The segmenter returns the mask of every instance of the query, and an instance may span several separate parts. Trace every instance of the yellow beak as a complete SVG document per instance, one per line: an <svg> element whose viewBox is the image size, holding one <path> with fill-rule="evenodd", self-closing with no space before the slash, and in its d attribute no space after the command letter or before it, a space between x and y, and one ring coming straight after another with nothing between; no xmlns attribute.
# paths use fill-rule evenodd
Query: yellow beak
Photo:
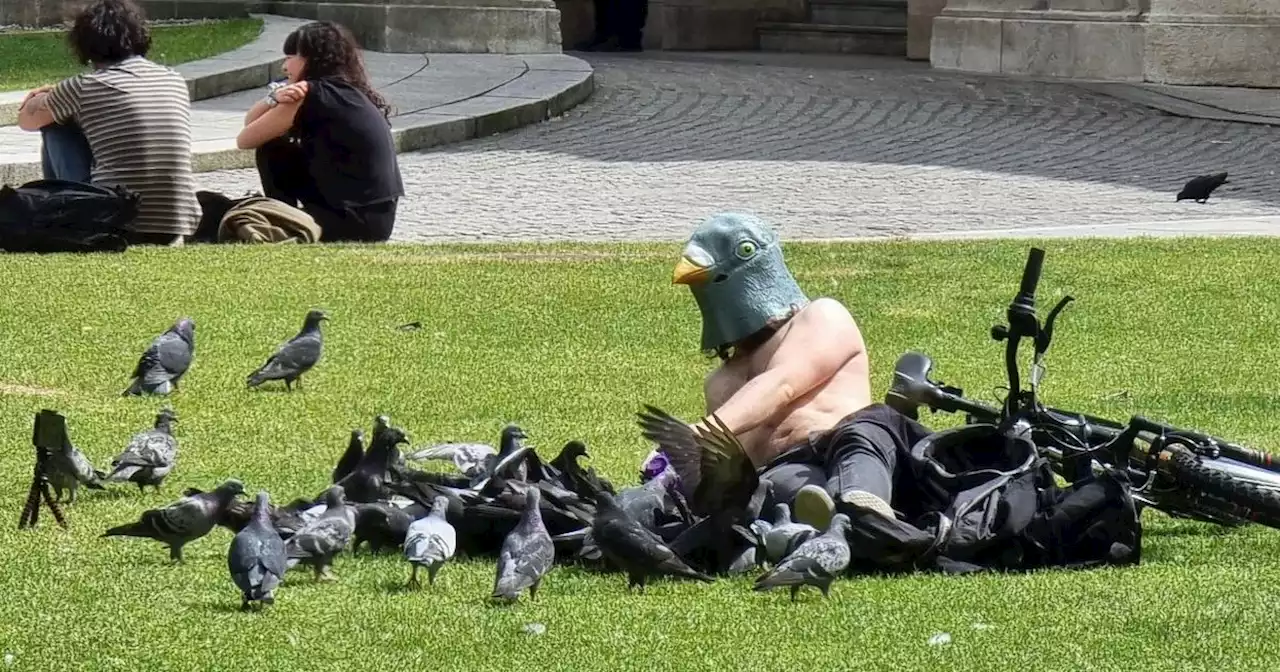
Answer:
<svg viewBox="0 0 1280 672"><path fill-rule="evenodd" d="M695 284L703 280L709 273L710 267L702 266L698 265L686 255L682 257L674 270L672 280L673 284Z"/></svg>

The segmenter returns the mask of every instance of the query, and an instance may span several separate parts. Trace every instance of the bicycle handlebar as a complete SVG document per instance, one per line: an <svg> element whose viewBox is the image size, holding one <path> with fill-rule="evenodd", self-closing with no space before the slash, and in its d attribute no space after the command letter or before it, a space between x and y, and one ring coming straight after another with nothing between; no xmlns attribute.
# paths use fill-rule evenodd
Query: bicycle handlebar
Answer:
<svg viewBox="0 0 1280 672"><path fill-rule="evenodd" d="M1045 252L1039 248L1031 248L1024 269L1021 280L1019 293L1014 300L1014 304L1022 308L1034 311L1036 290L1040 279Z"/></svg>

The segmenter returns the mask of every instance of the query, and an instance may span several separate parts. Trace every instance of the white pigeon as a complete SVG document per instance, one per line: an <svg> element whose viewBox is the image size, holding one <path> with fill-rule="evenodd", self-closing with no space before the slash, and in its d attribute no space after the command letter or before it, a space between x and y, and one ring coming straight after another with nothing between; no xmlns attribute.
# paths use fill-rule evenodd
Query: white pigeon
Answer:
<svg viewBox="0 0 1280 672"><path fill-rule="evenodd" d="M456 550L456 531L446 518L448 500L443 496L436 496L433 501L433 508L428 515L413 522L408 529L403 547L405 557L414 567L408 583L409 588L420 588L418 573L419 567L426 566L429 576L429 583L433 586L435 577L440 568L453 556Z"/></svg>

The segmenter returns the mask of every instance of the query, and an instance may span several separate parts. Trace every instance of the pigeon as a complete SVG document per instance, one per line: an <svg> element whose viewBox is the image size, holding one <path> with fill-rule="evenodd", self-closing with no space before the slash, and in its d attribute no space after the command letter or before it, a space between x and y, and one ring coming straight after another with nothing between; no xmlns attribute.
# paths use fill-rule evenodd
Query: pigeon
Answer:
<svg viewBox="0 0 1280 672"><path fill-rule="evenodd" d="M335 578L330 571L333 558L346 547L354 532L355 522L354 509L345 505L345 493L342 485L334 485L329 488L325 496L325 512L298 530L286 541L287 565L290 569L299 564L312 565L317 580L331 580Z"/></svg>
<svg viewBox="0 0 1280 672"><path fill-rule="evenodd" d="M757 520L750 523L750 528L758 537L766 560L770 563L776 564L792 553L796 548L820 533L817 529L807 524L793 522L789 505L783 501L774 505L774 521Z"/></svg>
<svg viewBox="0 0 1280 672"><path fill-rule="evenodd" d="M131 383L121 396L136 396L144 394L166 395L178 389L179 381L188 370L194 358L194 321L187 316L176 321L172 327L155 338L139 359L132 375Z"/></svg>
<svg viewBox="0 0 1280 672"><path fill-rule="evenodd" d="M405 558L412 564L413 570L407 586L416 589L421 587L417 574L420 567L426 566L428 574L429 584L434 585L434 580L439 570L456 553L457 541L456 529L447 521L448 498L438 495L434 500L432 509L428 515L413 522L409 527L404 543L403 550Z"/></svg>
<svg viewBox="0 0 1280 672"><path fill-rule="evenodd" d="M48 451L48 459L45 469L46 477L56 492L56 501L63 501L63 490L70 490L70 503L76 502L79 485L96 490L106 490L102 482L106 476L102 472L95 469L85 455L64 436L62 446Z"/></svg>
<svg viewBox="0 0 1280 672"><path fill-rule="evenodd" d="M474 480L482 478L485 472L486 460L490 460L497 452L492 446L485 444L459 443L445 443L419 449L406 456L405 460L416 461L439 460L450 460L463 475Z"/></svg>
<svg viewBox="0 0 1280 672"><path fill-rule="evenodd" d="M713 578L690 567L655 534L643 526L619 507L613 496L602 491L596 495L597 513L591 526L592 540L606 558L628 574L628 592L637 585L643 593L647 577L652 574L666 574L686 577L705 582L713 582Z"/></svg>
<svg viewBox="0 0 1280 672"><path fill-rule="evenodd" d="M1198 203L1206 203L1211 193L1223 184L1227 183L1228 172L1222 172L1217 174L1197 176L1188 181L1176 197L1176 201L1191 199Z"/></svg>
<svg viewBox="0 0 1280 672"><path fill-rule="evenodd" d="M497 563L495 583L491 599L510 603L517 600L521 591L528 587L531 600L535 597L541 581L554 562L554 544L543 522L540 509L541 491L535 487L525 486L525 508L518 523L503 541Z"/></svg>
<svg viewBox="0 0 1280 672"><path fill-rule="evenodd" d="M254 388L269 380L284 380L287 390L292 391L292 385L296 381L299 389L302 389L301 376L313 368L322 356L322 336L319 323L330 318L322 311L313 309L308 312L301 331L289 341L282 345L266 361L261 367L249 375L246 380L248 387Z"/></svg>
<svg viewBox="0 0 1280 672"><path fill-rule="evenodd" d="M177 422L177 415L172 409L164 408L157 414L153 429L145 430L134 435L129 444L112 462L113 469L103 480L110 482L135 482L140 491L145 491L145 486L150 485L157 491L174 466L179 446L179 442L172 432L173 423Z"/></svg>
<svg viewBox="0 0 1280 672"><path fill-rule="evenodd" d="M352 430L347 448L340 458L332 474L331 483L336 483L353 471L362 459L365 453L364 432L358 428Z"/></svg>
<svg viewBox="0 0 1280 672"><path fill-rule="evenodd" d="M756 470L741 444L716 416L712 416L715 425L696 434L691 426L652 406L645 405L646 412L638 414L640 427L645 438L656 443L679 477L681 486L694 514L704 516L743 508L756 490L759 480Z"/></svg>
<svg viewBox="0 0 1280 672"><path fill-rule="evenodd" d="M792 602L803 585L817 586L825 597L829 596L829 587L833 580L848 568L851 554L846 535L850 527L850 520L847 514L837 513L833 517L827 530L822 534L809 539L769 571L757 578L752 590L762 591L781 586L789 586Z"/></svg>
<svg viewBox="0 0 1280 672"><path fill-rule="evenodd" d="M523 482L528 476L525 459L531 449L520 442L528 436L517 425L508 425L502 430L498 451L485 444L451 443L441 444L418 450L405 459L418 461L427 460L451 460L460 471L471 480L471 487L478 490L484 487L488 478L495 475L507 476Z"/></svg>
<svg viewBox="0 0 1280 672"><path fill-rule="evenodd" d="M372 552L377 553L387 548L400 548L405 541L408 529L415 518L412 510L421 508L416 503L405 509L386 502L372 502L355 505L355 522L351 547L353 553L359 550L361 544L367 542Z"/></svg>
<svg viewBox="0 0 1280 672"><path fill-rule="evenodd" d="M200 538L209 533L223 516L223 512L232 502L234 498L244 492L243 484L239 480L231 479L218 486L214 491L187 496L163 507L144 511L138 521L108 529L101 537L124 536L155 539L169 546L171 561L182 562L182 550L184 545Z"/></svg>
<svg viewBox="0 0 1280 672"><path fill-rule="evenodd" d="M585 498L592 498L596 492L603 490L613 494L618 493L609 481L598 476L593 468L584 469L577 460L581 457L590 457L584 443L575 439L566 443L559 454L551 461L550 466L559 472L558 479L564 487Z"/></svg>
<svg viewBox="0 0 1280 672"><path fill-rule="evenodd" d="M286 571L286 557L285 543L275 531L269 517L269 494L261 490L256 497L251 520L246 526L236 533L228 550L228 568L233 581L242 593L242 611L249 609L252 602L267 605L274 604L273 591L281 582Z"/></svg>
<svg viewBox="0 0 1280 672"><path fill-rule="evenodd" d="M386 495L385 489L388 473L398 453L395 445L408 442L403 430L393 427L386 427L375 433L369 448L352 471L337 482L343 488L347 501L367 503L377 502Z"/></svg>

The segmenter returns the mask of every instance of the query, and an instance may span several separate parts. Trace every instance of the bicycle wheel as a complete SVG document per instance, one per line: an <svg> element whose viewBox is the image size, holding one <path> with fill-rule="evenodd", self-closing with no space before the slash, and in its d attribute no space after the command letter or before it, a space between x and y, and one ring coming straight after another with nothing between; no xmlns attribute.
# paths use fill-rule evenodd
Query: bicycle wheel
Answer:
<svg viewBox="0 0 1280 672"><path fill-rule="evenodd" d="M1158 455L1159 463L1174 480L1186 489L1185 495L1192 497L1197 493L1202 493L1212 500L1218 500L1233 507L1230 516L1280 529L1280 494L1234 477L1223 471L1204 465L1199 457L1183 446L1174 444L1165 447ZM1212 515L1226 513L1218 507L1206 507L1205 514Z"/></svg>

